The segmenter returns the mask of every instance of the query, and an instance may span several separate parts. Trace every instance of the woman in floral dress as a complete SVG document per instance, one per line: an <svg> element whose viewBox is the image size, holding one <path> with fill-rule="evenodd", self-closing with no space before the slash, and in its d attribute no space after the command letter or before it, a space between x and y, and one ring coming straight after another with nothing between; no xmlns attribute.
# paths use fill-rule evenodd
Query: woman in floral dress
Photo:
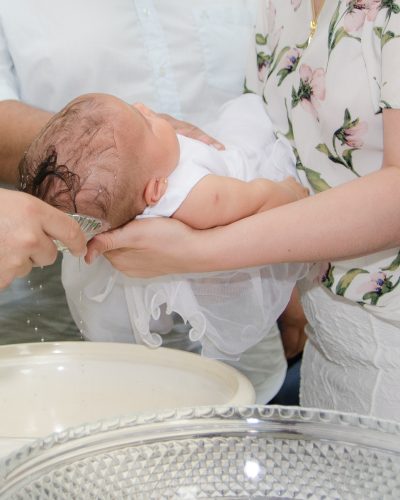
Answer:
<svg viewBox="0 0 400 500"><path fill-rule="evenodd" d="M313 267L317 271L303 285L303 304L309 322L307 343L303 360L301 391L301 405L329 408L400 420L400 235L400 110L400 3L393 0L261 0L255 37L245 84L245 91L258 93L264 97L266 110L275 125L276 133L290 141L297 159L297 168L302 181L315 195L307 199L248 218L223 228L197 232L173 221L150 221L130 224L120 231L103 236L94 241L89 252L115 249L106 255L116 267L130 275L143 275L236 268L285 261L324 262Z"/></svg>

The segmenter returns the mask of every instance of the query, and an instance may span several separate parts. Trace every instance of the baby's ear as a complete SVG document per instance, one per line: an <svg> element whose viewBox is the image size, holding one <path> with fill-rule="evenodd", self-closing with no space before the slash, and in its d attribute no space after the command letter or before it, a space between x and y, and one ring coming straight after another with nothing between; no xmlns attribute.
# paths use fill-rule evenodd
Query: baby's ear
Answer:
<svg viewBox="0 0 400 500"><path fill-rule="evenodd" d="M163 177L160 178L152 177L148 182L145 188L144 197L146 205L151 206L157 204L160 199L164 194L167 188L167 178Z"/></svg>

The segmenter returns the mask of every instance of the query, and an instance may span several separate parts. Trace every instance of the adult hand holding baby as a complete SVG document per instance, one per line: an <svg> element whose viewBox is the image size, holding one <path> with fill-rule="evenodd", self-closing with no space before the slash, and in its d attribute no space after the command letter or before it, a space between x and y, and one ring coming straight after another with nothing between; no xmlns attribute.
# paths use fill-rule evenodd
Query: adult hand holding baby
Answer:
<svg viewBox="0 0 400 500"><path fill-rule="evenodd" d="M87 263L92 263L97 256L103 254L116 269L131 277L148 277L178 273L182 273L187 252L187 245L195 242L197 232L176 219L166 218L151 218L144 220L135 220L120 228L97 235L88 244L88 249L85 259ZM192 265L188 265L187 272L194 272ZM158 243L160 237L162 243L161 247ZM178 249L183 248L182 254ZM198 265L201 265L199 256ZM135 242L133 249L131 243Z"/></svg>
<svg viewBox="0 0 400 500"><path fill-rule="evenodd" d="M86 244L84 236L80 229L78 224L64 213L29 195L6 189L0 189L1 198L0 213L0 234L2 235L0 253L0 289L8 286L14 278L24 276L29 273L34 266L43 266L51 264L56 260L57 250L53 240L58 238L75 255L84 255Z"/></svg>
<svg viewBox="0 0 400 500"><path fill-rule="evenodd" d="M224 150L225 146L214 138L205 133L203 130L192 124L175 118L167 114L159 114L160 117L162 117L170 123L178 134L194 139L198 140L204 143L214 147L219 150Z"/></svg>

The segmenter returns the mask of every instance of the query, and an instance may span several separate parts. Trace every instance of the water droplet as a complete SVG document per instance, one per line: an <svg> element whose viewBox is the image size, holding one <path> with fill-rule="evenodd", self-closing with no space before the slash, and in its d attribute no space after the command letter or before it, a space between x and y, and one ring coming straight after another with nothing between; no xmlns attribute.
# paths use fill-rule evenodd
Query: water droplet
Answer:
<svg viewBox="0 0 400 500"><path fill-rule="evenodd" d="M38 332L38 328L36 325L34 328L35 333L36 332Z"/></svg>
<svg viewBox="0 0 400 500"><path fill-rule="evenodd" d="M28 320L27 318L26 322L29 326L31 320L29 318Z"/></svg>
<svg viewBox="0 0 400 500"><path fill-rule="evenodd" d="M42 342L46 341L45 340L43 337L39 340Z"/></svg>
<svg viewBox="0 0 400 500"><path fill-rule="evenodd" d="M39 289L43 289L43 285L41 283L39 286Z"/></svg>

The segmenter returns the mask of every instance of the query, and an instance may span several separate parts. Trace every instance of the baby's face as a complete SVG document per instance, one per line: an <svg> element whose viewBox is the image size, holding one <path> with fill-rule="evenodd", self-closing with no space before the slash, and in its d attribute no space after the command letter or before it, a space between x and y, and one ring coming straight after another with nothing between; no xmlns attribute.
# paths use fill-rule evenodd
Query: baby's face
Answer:
<svg viewBox="0 0 400 500"><path fill-rule="evenodd" d="M150 169L154 169L153 174L168 177L178 164L179 158L179 145L176 133L171 124L166 120L158 115L141 103L135 103L132 107L136 114L134 122L140 122L142 126L142 134L141 153Z"/></svg>
<svg viewBox="0 0 400 500"><path fill-rule="evenodd" d="M176 133L170 123L152 111L144 105L140 103L130 105L120 100L118 104L120 110L118 128L116 132L116 141L118 151L128 168L128 170L133 158L138 157L141 165L145 168L145 176L168 177L178 164L179 158L179 144Z"/></svg>

